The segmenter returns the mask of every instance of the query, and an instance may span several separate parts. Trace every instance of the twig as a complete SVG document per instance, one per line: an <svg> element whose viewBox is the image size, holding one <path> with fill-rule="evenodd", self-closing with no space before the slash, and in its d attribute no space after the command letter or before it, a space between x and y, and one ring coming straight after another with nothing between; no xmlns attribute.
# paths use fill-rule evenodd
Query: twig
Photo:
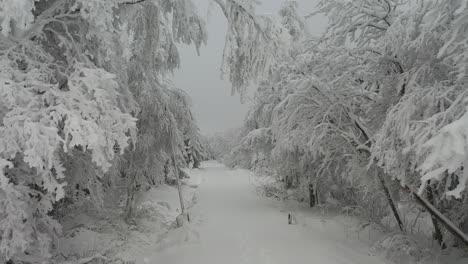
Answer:
<svg viewBox="0 0 468 264"><path fill-rule="evenodd" d="M147 1L145 0L136 0L138 1L130 2L125 2L118 4L121 5L130 5L137 4Z"/></svg>

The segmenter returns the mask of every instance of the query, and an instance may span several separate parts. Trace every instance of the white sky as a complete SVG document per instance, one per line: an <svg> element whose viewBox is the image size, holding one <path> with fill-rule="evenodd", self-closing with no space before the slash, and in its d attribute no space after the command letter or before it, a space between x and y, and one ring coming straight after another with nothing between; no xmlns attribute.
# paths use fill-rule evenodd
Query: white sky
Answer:
<svg viewBox="0 0 468 264"><path fill-rule="evenodd" d="M194 114L202 133L209 134L240 126L243 121L248 108L248 104L241 104L238 95L231 96L231 84L226 80L221 80L220 69L226 31L226 20L219 8L214 5L210 8L208 17L208 4L210 0L192 0L198 7L199 14L207 20L208 40L207 46L202 46L200 56L197 55L194 47L188 47L184 45L180 45L179 49L181 58L181 68L175 72L175 82L178 87L186 91L192 98ZM257 13L272 13L276 14L284 0L262 0L262 5L257 8ZM309 31L314 35L318 36L325 27L327 21L323 18L320 17L309 20ZM312 12L318 0L298 0L301 14L307 14Z"/></svg>

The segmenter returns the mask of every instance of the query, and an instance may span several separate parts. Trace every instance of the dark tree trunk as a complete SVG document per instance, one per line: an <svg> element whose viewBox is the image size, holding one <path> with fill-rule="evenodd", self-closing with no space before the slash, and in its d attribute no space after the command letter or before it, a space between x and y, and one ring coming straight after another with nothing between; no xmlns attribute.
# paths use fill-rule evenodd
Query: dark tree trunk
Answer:
<svg viewBox="0 0 468 264"><path fill-rule="evenodd" d="M406 232L405 229L403 222L400 216L397 208L392 197L389 189L381 172L383 172L381 168L377 167L376 169L376 173L377 177L381 183L386 197L390 207L397 222L399 227L402 232Z"/></svg>
<svg viewBox="0 0 468 264"><path fill-rule="evenodd" d="M456 237L460 239L467 247L468 245L468 235L466 234L457 227L453 222L446 217L436 208L429 202L422 197L416 192L407 187L404 188L409 191L415 198L431 215L431 217L435 217L446 229L448 231Z"/></svg>
<svg viewBox="0 0 468 264"><path fill-rule="evenodd" d="M416 192L407 186L402 188L408 190L423 207L426 208L431 215L431 217L435 217L447 230L456 237L460 239L468 247L468 235L466 234L429 202L422 197ZM399 224L401 230L404 231L402 222L392 198L383 178L382 174L376 173L384 189L384 191L388 199L393 212L396 219ZM372 145L369 135L367 135L366 131L362 128L358 122L354 121L356 128L361 132L366 144L370 148ZM405 93L405 87L402 87L400 94L401 95ZM376 171L383 171L379 166ZM367 154L370 156L370 153Z"/></svg>
<svg viewBox="0 0 468 264"><path fill-rule="evenodd" d="M391 195L391 193L386 183L383 175L385 174L382 168L376 165L375 164L376 170L376 175L378 179L381 183L386 197L391 209L400 229L402 232L406 232L405 229L403 222L400 216L397 208ZM357 129L362 133L362 136L365 140L366 144L369 148L373 145L372 144L370 140L370 137L357 121L354 120L354 123ZM370 152L366 154L370 155Z"/></svg>
<svg viewBox="0 0 468 264"><path fill-rule="evenodd" d="M291 176L286 176L285 179L285 189L287 189L287 190L291 188L293 184L293 180Z"/></svg>
<svg viewBox="0 0 468 264"><path fill-rule="evenodd" d="M194 156L193 161L193 168L200 168L200 162L198 158Z"/></svg>
<svg viewBox="0 0 468 264"><path fill-rule="evenodd" d="M134 200L136 191L136 179L135 174L131 174L133 175L126 175L130 177L128 180L127 187L127 193L125 209L125 220L128 221L131 217L133 213Z"/></svg>
<svg viewBox="0 0 468 264"><path fill-rule="evenodd" d="M309 183L309 203L310 207L314 207L316 204L316 202L314 190L314 185L311 183Z"/></svg>
<svg viewBox="0 0 468 264"><path fill-rule="evenodd" d="M443 240L443 236L441 228L439 223L437 219L434 215L431 214L431 219L434 227L434 231L433 235L434 239L438 242L440 246L444 249L446 248L446 246ZM435 207L436 207L432 187L429 185L428 185L426 190L427 194L427 198L429 203L430 203Z"/></svg>

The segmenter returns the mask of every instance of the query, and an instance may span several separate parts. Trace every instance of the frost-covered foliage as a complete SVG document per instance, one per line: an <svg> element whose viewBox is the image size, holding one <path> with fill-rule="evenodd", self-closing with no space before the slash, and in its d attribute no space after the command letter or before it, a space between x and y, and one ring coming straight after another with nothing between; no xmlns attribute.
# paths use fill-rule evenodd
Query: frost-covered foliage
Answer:
<svg viewBox="0 0 468 264"><path fill-rule="evenodd" d="M171 84L170 72L179 65L179 57L175 43L179 42L200 47L207 39L203 22L195 12L195 8L189 0L143 1L107 0L0 0L1 35L0 40L0 254L0 263L9 260L32 262L48 261L55 237L61 232L57 211L59 206L86 201L99 208L110 199L116 206L120 195L127 196L127 206L137 188L145 183L154 184L163 177L165 161L174 154L181 166L186 166L183 152L191 151L197 160L203 159L204 151L187 96ZM187 138L193 145L188 151L184 145ZM126 192L119 193L124 185Z"/></svg>
<svg viewBox="0 0 468 264"><path fill-rule="evenodd" d="M198 49L206 40L206 34L203 21L194 13L194 7L190 1L163 1L161 2L150 2L130 8L122 9L120 16L134 23L125 23L124 33L130 54L124 74L127 76L130 89L141 110L137 113L138 121L138 139L134 150L128 151L124 157L123 161L116 164L116 169L121 176L127 180L127 202L126 208L127 216L131 216L134 193L142 187L161 183L165 176L165 168L172 155L176 155L182 166L186 166L183 162L184 139L186 134L195 142L199 141L198 131L190 109L190 101L185 93L175 88L172 82L171 72L178 66L180 61L176 45L177 41L193 45Z"/></svg>
<svg viewBox="0 0 468 264"><path fill-rule="evenodd" d="M210 156L206 141L201 137L190 109L191 105L188 96L173 86L172 71L181 64L176 43L192 45L198 50L207 40L204 23L197 14L193 3L189 0L2 0L0 4L1 35L0 40L0 95L0 135L0 261L12 260L21 261L48 259L55 236L60 234L59 217L66 212L63 207L87 204L96 208L118 206L123 199L126 219L131 218L137 192L144 187L159 184L175 171L176 166L199 166L200 161ZM283 11L293 18L279 23L268 17L257 17L254 13L255 1L230 1L217 1L226 15L229 25L224 56L223 70L235 89L242 92L248 84L267 74L272 66L277 64L275 57L291 39L298 40L304 24L294 17L294 3Z"/></svg>
<svg viewBox="0 0 468 264"><path fill-rule="evenodd" d="M290 46L286 56L281 56L264 80L258 84L253 106L246 119L245 136L235 149L239 150L236 157L238 163L268 173L307 198L312 185L315 202L323 203L328 200L363 212L359 213L379 222L389 213L402 222L395 205L399 200L411 200L411 191L416 190L465 231L468 227L467 177L467 116L468 96L466 87L467 51L466 32L468 24L466 1L434 1L362 0L356 1L320 1L316 13L326 14L330 23L325 34L319 40L309 37L305 28L300 35L305 40L301 45ZM289 4L281 13L285 24L300 28L302 24L291 18L295 4ZM440 233L440 223L434 220L435 237L439 242L451 236L446 232ZM290 31L291 37L298 38L294 30ZM267 148L259 142L272 144ZM255 163L260 155L263 162Z"/></svg>
<svg viewBox="0 0 468 264"><path fill-rule="evenodd" d="M62 1L51 1L47 3L30 1L24 1L23 6L18 6L12 1L2 1L2 10L7 13L0 38L1 82L0 90L1 98L0 156L2 173L0 194L2 198L0 204L1 224L0 261L12 258L25 259L37 257L47 258L52 239L60 230L60 226L49 214L55 203L65 197L64 187L67 183L67 178L75 176L67 173L66 157L78 151L87 156L88 166L94 166L104 172L108 170L116 154L121 153L130 143L130 135L136 134L136 120L130 113L130 107L122 100L121 95L125 87L120 86L116 75L101 67L93 61L88 49L91 45L99 45L99 40L85 37L85 33L91 26L86 16L76 13L73 3Z"/></svg>
<svg viewBox="0 0 468 264"><path fill-rule="evenodd" d="M287 48L293 41L299 41L298 37L299 33L304 27L294 10L295 3L292 3L282 11L291 19L280 21L274 17L255 14L256 1L252 0L214 0L221 8L227 19L228 27L223 55L223 60L221 69L223 77L229 78L232 85L232 93L238 92L241 96L245 96L248 87L254 84L259 80L268 76L270 72L278 63L281 57L287 54Z"/></svg>
<svg viewBox="0 0 468 264"><path fill-rule="evenodd" d="M229 155L239 144L241 139L244 134L241 128L233 128L222 132L214 133L216 134L206 136L205 140L208 145L208 150L212 158L222 161L228 160L230 159Z"/></svg>

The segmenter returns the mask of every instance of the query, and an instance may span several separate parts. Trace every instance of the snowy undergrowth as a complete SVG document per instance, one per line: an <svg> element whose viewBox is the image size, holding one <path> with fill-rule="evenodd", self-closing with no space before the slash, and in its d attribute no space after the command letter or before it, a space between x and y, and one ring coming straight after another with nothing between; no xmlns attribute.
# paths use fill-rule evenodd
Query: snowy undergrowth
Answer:
<svg viewBox="0 0 468 264"><path fill-rule="evenodd" d="M121 215L121 209L81 210L77 207L75 211L62 220L64 228L64 236L58 240L57 246L52 263L109 263L128 264L134 263L133 258L148 249L154 250L154 247L164 248L190 240L197 239L198 234L189 224L176 230L176 218L180 213L180 203L177 188L166 185L162 185L153 188L141 194L140 201L132 221L125 222ZM201 182L201 178L196 169L187 171L191 178L183 181L182 186L183 196L186 207L190 209L196 201L196 189Z"/></svg>
<svg viewBox="0 0 468 264"><path fill-rule="evenodd" d="M403 203L399 204L399 210L402 214L405 226L409 228L409 236L398 231L398 226L391 214L383 218L380 224L367 220L359 212L359 208L343 207L331 198L321 205L311 209L305 202L300 202L303 195L297 194L298 190L291 190L285 191L281 184L269 176L251 176L250 180L259 195L282 201L280 211L294 215L295 223L304 227L313 227L319 221L330 229L341 230L348 239L365 243L371 248L368 253L372 255L377 254L382 255L393 263L400 264L443 264L447 263L454 264L468 263L468 252L457 249L453 249L442 251L435 240L430 237L433 229L429 213L419 214ZM333 236L337 234L329 234Z"/></svg>
<svg viewBox="0 0 468 264"><path fill-rule="evenodd" d="M347 239L367 244L370 248L368 254L373 255L382 255L392 263L399 264L456 264L467 263L468 257L467 253L459 250L442 251L435 242L431 244L432 238L424 237L421 233L406 235L401 233L394 227L390 227L367 221L358 215L348 213L338 208L334 204L330 205L325 205L312 209L305 204L296 201L286 200L282 209L294 213L297 223L305 227L314 226L318 218L322 224L330 229L341 230L345 234ZM332 236L336 234L329 234Z"/></svg>
<svg viewBox="0 0 468 264"><path fill-rule="evenodd" d="M341 229L345 233L347 238L365 243L371 247L369 254L377 254L382 255L393 263L398 264L456 264L467 263L468 259L468 253L458 249L453 249L442 251L436 242L430 236L428 222L428 217L421 217L415 221L414 216L408 215L406 219L407 223L414 223L415 230L411 230L408 234L402 234L398 229L393 219L385 219L388 225L383 225L368 221L361 216L339 208L334 205L323 205L317 208L313 209L308 208L304 203L299 203L295 201L287 201L287 207L291 209L291 204L298 204L296 207L292 206L298 214L299 221L309 222L319 216L324 225L334 225L336 229Z"/></svg>

